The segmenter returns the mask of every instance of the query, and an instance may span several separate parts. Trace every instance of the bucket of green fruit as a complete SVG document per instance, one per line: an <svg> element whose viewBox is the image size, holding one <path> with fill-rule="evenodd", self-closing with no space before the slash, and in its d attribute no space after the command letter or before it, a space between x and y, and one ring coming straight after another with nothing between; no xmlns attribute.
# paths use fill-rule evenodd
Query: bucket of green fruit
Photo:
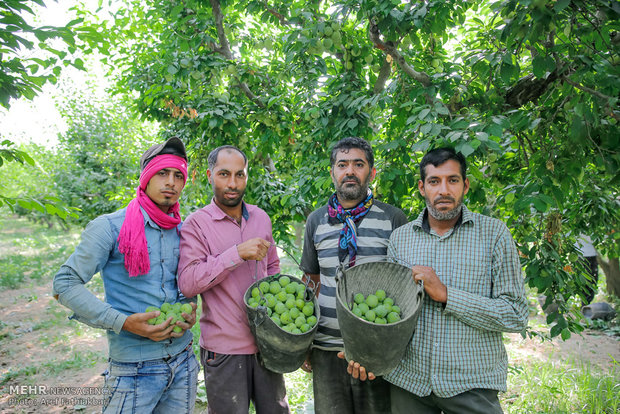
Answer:
<svg viewBox="0 0 620 414"><path fill-rule="evenodd" d="M313 340L320 314L318 303L315 298L315 289L311 280L309 285L294 276L284 275L276 275L258 280L249 287L245 293L244 298L249 324L265 367L277 373L286 373L295 371L303 364L308 350Z"/></svg>
<svg viewBox="0 0 620 414"><path fill-rule="evenodd" d="M343 340L346 359L355 361L377 376L389 373L398 365L414 332L422 304L424 293L423 287L413 280L410 268L400 264L384 261L359 264L340 271L337 281L337 295L336 306L337 316Z"/></svg>

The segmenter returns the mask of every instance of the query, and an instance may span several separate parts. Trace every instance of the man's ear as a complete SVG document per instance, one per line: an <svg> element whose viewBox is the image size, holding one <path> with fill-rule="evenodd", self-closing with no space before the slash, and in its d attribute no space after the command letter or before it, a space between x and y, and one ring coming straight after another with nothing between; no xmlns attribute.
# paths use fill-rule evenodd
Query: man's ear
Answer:
<svg viewBox="0 0 620 414"><path fill-rule="evenodd" d="M376 175L376 168L373 166L371 173L370 181L371 183L374 179Z"/></svg>
<svg viewBox="0 0 620 414"><path fill-rule="evenodd" d="M424 184L422 180L419 180L418 183L418 189L422 196L425 197Z"/></svg>
<svg viewBox="0 0 620 414"><path fill-rule="evenodd" d="M468 178L467 177L464 181L464 195L467 194L470 187L470 183Z"/></svg>

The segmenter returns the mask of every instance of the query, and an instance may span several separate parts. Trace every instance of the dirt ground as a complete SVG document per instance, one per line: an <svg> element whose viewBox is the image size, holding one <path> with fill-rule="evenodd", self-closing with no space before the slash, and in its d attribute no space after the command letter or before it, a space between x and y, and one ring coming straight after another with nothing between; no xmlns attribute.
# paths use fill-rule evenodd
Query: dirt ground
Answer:
<svg viewBox="0 0 620 414"><path fill-rule="evenodd" d="M101 407L97 405L102 398L101 394L85 395L86 392L98 392L103 383L101 375L106 366L107 342L103 332L85 327L76 335L76 324L67 322L69 312L51 297L51 283L41 286L0 292L0 378L10 373L16 374L0 388L0 413L92 413L101 411ZM560 361L572 360L592 364L608 371L620 361L620 340L597 331L590 331L581 336L574 336L566 342L559 340L541 343L538 339L524 339L518 334L508 334L506 343L512 365L519 365L536 359L543 361L551 358ZM81 356L76 365L56 372L49 367L69 362L75 355ZM73 387L59 391L51 387ZM33 396L33 389L40 393Z"/></svg>

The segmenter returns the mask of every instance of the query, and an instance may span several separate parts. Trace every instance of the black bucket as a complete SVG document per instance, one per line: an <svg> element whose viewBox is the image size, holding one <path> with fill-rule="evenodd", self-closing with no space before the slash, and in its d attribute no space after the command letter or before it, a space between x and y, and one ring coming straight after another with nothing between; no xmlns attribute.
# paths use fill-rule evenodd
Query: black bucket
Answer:
<svg viewBox="0 0 620 414"><path fill-rule="evenodd" d="M355 361L377 376L388 374L397 367L415 330L418 317L421 310L424 293L423 286L413 281L411 269L396 263L381 261L361 264L342 270L337 282L337 299L336 304L337 316L343 340L346 359ZM380 289L384 290L401 309L401 321L389 324L375 324L357 317L349 308L348 304L353 303L353 296L358 293L368 295Z"/></svg>
<svg viewBox="0 0 620 414"><path fill-rule="evenodd" d="M276 280L285 275L275 275L258 280L247 289L244 298L250 328L256 342L263 363L266 368L277 373L286 373L295 371L302 365L307 355L308 350L313 341L320 317L319 306L312 288L306 286L306 301L312 300L314 305L314 313L318 322L307 332L299 334L288 332L279 327L269 316L265 306L252 307L247 304L248 300L251 296L252 289L264 281L270 282ZM304 284L299 278L287 275L293 281Z"/></svg>

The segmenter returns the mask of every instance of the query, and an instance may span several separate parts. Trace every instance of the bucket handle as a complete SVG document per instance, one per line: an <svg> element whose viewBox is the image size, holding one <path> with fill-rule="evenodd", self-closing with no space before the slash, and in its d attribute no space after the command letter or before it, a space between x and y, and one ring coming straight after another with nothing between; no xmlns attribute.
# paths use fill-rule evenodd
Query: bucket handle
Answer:
<svg viewBox="0 0 620 414"><path fill-rule="evenodd" d="M377 256L369 256L365 257L359 261L356 260L356 264L360 264L376 262L388 262L400 264L411 269L414 265L407 261L406 260L394 257L375 255ZM349 262L347 263L343 262L336 268L336 274L335 278L337 283L344 282L344 297L348 299L349 295L347 285L344 281L345 277L345 270L354 266ZM423 295L424 291L424 284L422 280L417 282L420 287L418 294L418 296ZM349 303L353 303L353 294L351 294L351 299Z"/></svg>

